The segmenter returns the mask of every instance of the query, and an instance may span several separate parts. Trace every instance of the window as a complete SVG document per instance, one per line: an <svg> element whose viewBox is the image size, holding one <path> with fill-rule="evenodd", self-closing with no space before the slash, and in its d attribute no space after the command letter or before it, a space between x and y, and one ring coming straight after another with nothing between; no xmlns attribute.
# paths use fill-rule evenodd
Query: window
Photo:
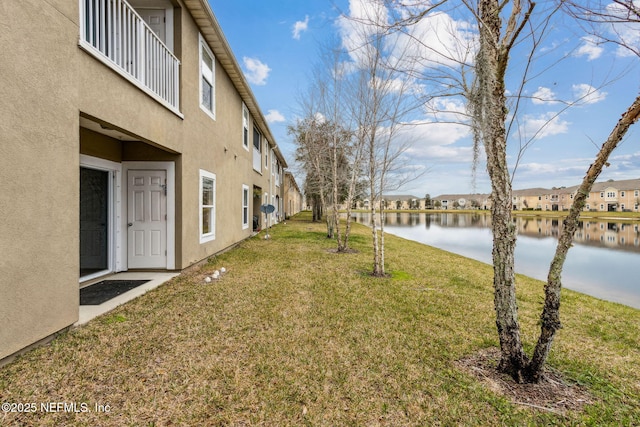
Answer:
<svg viewBox="0 0 640 427"><path fill-rule="evenodd" d="M614 198L616 197L616 193L614 192L607 192L607 198Z"/></svg>
<svg viewBox="0 0 640 427"><path fill-rule="evenodd" d="M253 152L253 167L256 172L261 172L261 163L262 159L261 157L262 149L261 135L259 131L254 127L253 132L253 143L254 147Z"/></svg>
<svg viewBox="0 0 640 427"><path fill-rule="evenodd" d="M242 188L242 228L246 230L249 226L249 188L247 185L243 185Z"/></svg>
<svg viewBox="0 0 640 427"><path fill-rule="evenodd" d="M242 107L243 115L243 128L242 132L243 136L243 146L248 152L249 148L249 113L247 108L245 104L243 103Z"/></svg>
<svg viewBox="0 0 640 427"><path fill-rule="evenodd" d="M215 239L215 183L216 179L215 174L202 170L200 170L200 187L199 191L200 209L200 243L208 242Z"/></svg>
<svg viewBox="0 0 640 427"><path fill-rule="evenodd" d="M600 195L601 198L604 198L604 192L601 192Z"/></svg>
<svg viewBox="0 0 640 427"><path fill-rule="evenodd" d="M621 197L625 197L625 192L623 191L621 191L620 195Z"/></svg>
<svg viewBox="0 0 640 427"><path fill-rule="evenodd" d="M640 195L640 191L639 190L635 190L634 192L634 196L637 197Z"/></svg>
<svg viewBox="0 0 640 427"><path fill-rule="evenodd" d="M214 89L215 79L214 56L201 35L200 38L200 101L200 105L203 110L215 120L215 93Z"/></svg>
<svg viewBox="0 0 640 427"><path fill-rule="evenodd" d="M604 211L604 205L602 204L600 204L600 211Z"/></svg>
<svg viewBox="0 0 640 427"><path fill-rule="evenodd" d="M265 169L267 169L269 168L269 164L268 157L269 159L268 152L268 146L266 146L264 151L265 153L265 166L264 164Z"/></svg>

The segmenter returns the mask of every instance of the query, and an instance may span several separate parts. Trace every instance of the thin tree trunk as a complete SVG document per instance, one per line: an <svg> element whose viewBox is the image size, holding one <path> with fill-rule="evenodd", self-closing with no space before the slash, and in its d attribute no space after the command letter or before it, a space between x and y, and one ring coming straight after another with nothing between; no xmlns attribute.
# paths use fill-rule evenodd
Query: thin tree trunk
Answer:
<svg viewBox="0 0 640 427"><path fill-rule="evenodd" d="M542 377L542 372L557 330L561 328L561 324L559 316L561 287L561 275L568 251L572 245L573 237L578 226L578 218L586 202L586 198L597 178L606 164L611 153L618 145L628 130L640 117L640 97L639 95L622 116L601 148L595 161L590 166L574 198L569 214L563 222L563 230L558 242L554 258L551 263L545 288L545 302L543 311L541 315L541 332L529 368L529 379L534 382L538 382Z"/></svg>
<svg viewBox="0 0 640 427"><path fill-rule="evenodd" d="M340 227L340 222L338 208L338 167L337 144L335 132L335 129L334 132L332 144L333 144L332 151L332 178L333 184L332 188L333 206L333 211L335 230L337 238L337 249L339 252L345 250L342 246L342 241Z"/></svg>
<svg viewBox="0 0 640 427"><path fill-rule="evenodd" d="M379 248L379 239L377 227L377 211L372 201L371 216L371 221L370 223L372 231L373 247L373 270L372 274L376 277L380 275Z"/></svg>
<svg viewBox="0 0 640 427"><path fill-rule="evenodd" d="M385 216L385 208L381 203L380 214L380 257L379 255L380 261L380 266L378 275L381 277L385 275L385 243L384 224L386 219Z"/></svg>

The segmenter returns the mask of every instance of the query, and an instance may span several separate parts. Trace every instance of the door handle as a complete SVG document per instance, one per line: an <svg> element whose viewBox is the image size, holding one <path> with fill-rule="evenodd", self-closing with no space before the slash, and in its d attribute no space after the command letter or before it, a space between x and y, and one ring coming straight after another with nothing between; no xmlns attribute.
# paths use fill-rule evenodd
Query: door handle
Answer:
<svg viewBox="0 0 640 427"><path fill-rule="evenodd" d="M134 224L130 222L130 223L127 224L128 227L130 227Z"/></svg>

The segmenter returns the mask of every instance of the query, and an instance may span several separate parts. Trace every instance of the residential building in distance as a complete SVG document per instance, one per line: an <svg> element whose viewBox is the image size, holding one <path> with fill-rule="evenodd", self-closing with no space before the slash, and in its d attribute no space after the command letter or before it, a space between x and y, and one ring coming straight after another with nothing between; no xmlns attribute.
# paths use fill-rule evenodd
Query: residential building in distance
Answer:
<svg viewBox="0 0 640 427"><path fill-rule="evenodd" d="M292 173L288 172L285 172L284 181L284 218L289 218L302 210L304 205L304 200L301 192Z"/></svg>
<svg viewBox="0 0 640 427"><path fill-rule="evenodd" d="M640 179L598 182L594 184L586 200L585 211L599 211L638 212L640 204ZM568 211L578 190L578 186L547 189L539 188L513 190L513 210ZM455 209L491 209L491 199L490 194L446 194L434 197L432 204L434 208L446 210Z"/></svg>
<svg viewBox="0 0 640 427"><path fill-rule="evenodd" d="M75 323L79 316L79 286L115 272L137 270L180 271L251 236L254 229L266 224L259 205L272 203L276 208L275 220L285 208L284 169L287 165L251 90L219 26L207 0L26 0L2 2L0 28L3 51L0 67L0 138L0 215L0 263L3 274L0 283L0 360Z"/></svg>

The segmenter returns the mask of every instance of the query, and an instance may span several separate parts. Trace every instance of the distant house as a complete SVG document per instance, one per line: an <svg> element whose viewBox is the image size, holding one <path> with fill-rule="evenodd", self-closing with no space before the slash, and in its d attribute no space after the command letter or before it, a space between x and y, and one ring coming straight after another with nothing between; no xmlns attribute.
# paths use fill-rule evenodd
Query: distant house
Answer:
<svg viewBox="0 0 640 427"><path fill-rule="evenodd" d="M75 323L79 316L79 286L95 278L126 270L180 271L251 236L255 216L259 227L265 220L259 205L272 203L280 213L285 211L284 170L286 163L251 90L206 0L56 0L40 2L5 1L0 19L0 38L3 42L0 122L2 145L0 157L0 240L2 275L0 282L0 360Z"/></svg>
<svg viewBox="0 0 640 427"><path fill-rule="evenodd" d="M513 190L512 194L513 200L513 210L544 210L545 205L550 206L549 195L549 190L542 188L530 188L532 189Z"/></svg>
<svg viewBox="0 0 640 427"><path fill-rule="evenodd" d="M490 200L490 195L477 193L475 194L446 194L437 196L432 199L432 205L437 209L449 210L458 209L489 209L491 205Z"/></svg>

